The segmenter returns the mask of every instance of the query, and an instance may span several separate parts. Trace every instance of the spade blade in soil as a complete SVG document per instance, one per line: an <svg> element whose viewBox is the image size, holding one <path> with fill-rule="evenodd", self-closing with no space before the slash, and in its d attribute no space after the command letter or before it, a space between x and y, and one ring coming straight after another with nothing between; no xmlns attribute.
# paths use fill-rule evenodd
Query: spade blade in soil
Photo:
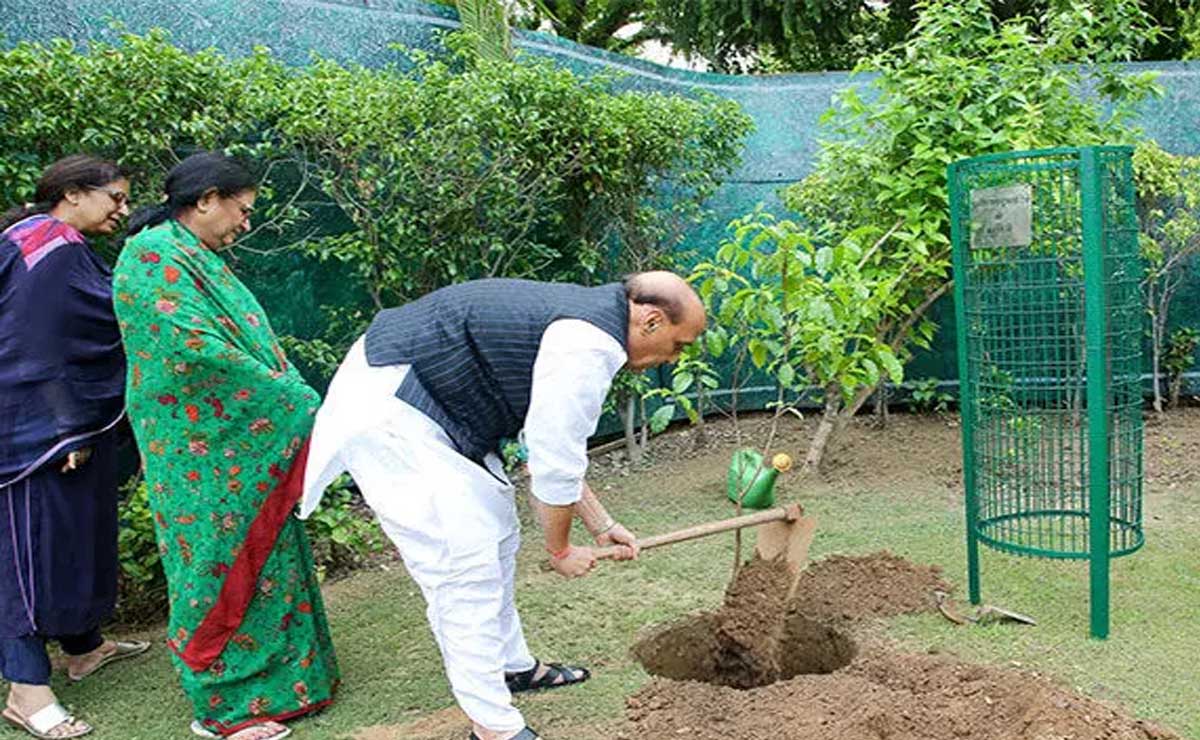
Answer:
<svg viewBox="0 0 1200 740"><path fill-rule="evenodd" d="M800 574L808 564L808 554L817 523L814 517L800 516L794 519L772 522L759 526L755 550L759 556L766 560L784 558L792 578L789 596L794 592Z"/></svg>

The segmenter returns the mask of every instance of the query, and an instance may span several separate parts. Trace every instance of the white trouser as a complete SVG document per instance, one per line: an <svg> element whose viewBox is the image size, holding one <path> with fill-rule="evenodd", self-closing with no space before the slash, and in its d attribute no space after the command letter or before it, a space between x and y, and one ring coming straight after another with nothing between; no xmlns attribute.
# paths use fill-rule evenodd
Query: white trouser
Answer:
<svg viewBox="0 0 1200 740"><path fill-rule="evenodd" d="M447 675L460 708L475 722L494 731L520 730L526 724L512 704L503 673L529 670L536 664L526 645L514 599L515 556L521 542L512 486L503 475L499 459L492 454L486 462L505 482L458 454L442 428L394 395L409 368L405 366L370 367L367 363L361 337L338 369L315 421L300 516L306 517L316 506L324 487L343 471L350 472L426 599L428 621L441 652Z"/></svg>

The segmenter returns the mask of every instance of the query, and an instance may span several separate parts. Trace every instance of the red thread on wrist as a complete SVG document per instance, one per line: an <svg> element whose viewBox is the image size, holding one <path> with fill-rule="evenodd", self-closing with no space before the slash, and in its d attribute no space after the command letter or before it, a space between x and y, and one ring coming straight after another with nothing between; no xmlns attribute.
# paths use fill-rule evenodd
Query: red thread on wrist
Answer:
<svg viewBox="0 0 1200 740"><path fill-rule="evenodd" d="M561 551L556 552L547 547L546 549L550 556L554 560L560 560L567 556L571 549L571 545L567 544Z"/></svg>

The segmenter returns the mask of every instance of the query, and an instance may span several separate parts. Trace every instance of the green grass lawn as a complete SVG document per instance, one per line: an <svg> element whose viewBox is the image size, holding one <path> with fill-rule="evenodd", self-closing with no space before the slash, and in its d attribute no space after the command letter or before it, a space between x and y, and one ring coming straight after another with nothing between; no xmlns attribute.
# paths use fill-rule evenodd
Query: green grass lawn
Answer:
<svg viewBox="0 0 1200 740"><path fill-rule="evenodd" d="M1023 559L984 553L984 600L1033 615L1039 626L956 626L936 615L899 618L887 626L887 634L915 650L934 650L1051 675L1087 694L1120 703L1136 714L1168 725L1189 738L1200 739L1200 573L1195 560L1200 548L1200 486L1190 484L1147 496L1147 545L1141 552L1113 563L1112 637L1105 642L1089 639L1086 565ZM532 725L551 738L600 739L615 737L622 723L625 699L648 679L628 653L640 630L719 603L732 563L732 536L720 536L649 552L635 564L602 564L590 578L569 582L538 569L540 535L528 527L517 592L528 637L536 655L590 664L596 678L579 688L523 698L518 703ZM420 596L399 565L356 575L327 588L327 601L345 682L337 703L319 717L296 723L297 736L307 738L465 738L467 726L447 708L454 706L426 625ZM876 482L816 486L799 495L795 485L788 490L821 520L812 552L814 559L831 553L864 554L885 548L917 562L940 564L965 603L965 560L960 494L932 476L924 484L908 478L898 487ZM114 666L79 687L55 685L64 701L97 727L97 739L185 738L188 712L157 630L148 633L158 644L150 655L131 664ZM729 448L719 447L703 459L665 463L627 477L612 475L601 482L611 511L645 535L730 514L721 492Z"/></svg>

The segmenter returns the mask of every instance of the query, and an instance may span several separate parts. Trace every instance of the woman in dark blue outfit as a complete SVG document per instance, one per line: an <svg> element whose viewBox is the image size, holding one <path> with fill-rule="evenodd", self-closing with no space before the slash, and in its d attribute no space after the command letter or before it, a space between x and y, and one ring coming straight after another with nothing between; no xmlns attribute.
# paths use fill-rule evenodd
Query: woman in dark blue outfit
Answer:
<svg viewBox="0 0 1200 740"><path fill-rule="evenodd" d="M99 628L115 606L117 579L117 479L114 428L123 415L125 362L112 304L111 271L89 246L84 235L113 234L128 211L128 181L117 165L86 156L70 156L50 166L39 181L35 201L0 218L0 674L12 684L2 713L5 720L39 738L79 737L92 728L67 714L49 687L50 667L45 641L57 639L66 654L68 675L77 681L109 662L145 651L147 644L105 641Z"/></svg>

